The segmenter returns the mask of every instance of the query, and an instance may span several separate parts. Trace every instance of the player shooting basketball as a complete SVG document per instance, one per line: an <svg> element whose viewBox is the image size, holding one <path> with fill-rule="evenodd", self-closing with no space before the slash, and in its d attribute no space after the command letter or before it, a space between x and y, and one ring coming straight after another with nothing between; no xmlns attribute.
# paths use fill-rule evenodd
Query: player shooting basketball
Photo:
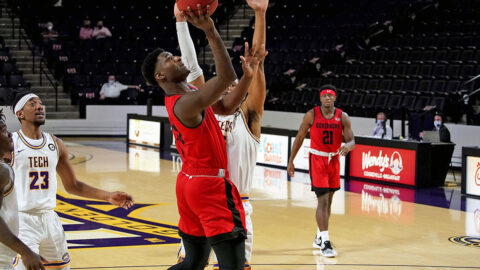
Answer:
<svg viewBox="0 0 480 270"><path fill-rule="evenodd" d="M259 54L261 58L260 65L255 72L243 64L244 75L238 83L228 89L222 99L212 106L225 139L228 159L228 167L232 181L240 192L245 212L247 231L247 239L245 243L245 269L251 269L250 264L253 246L253 228L251 217L253 210L249 197L254 170L256 163L257 152L260 141L261 123L266 95L266 87L263 60L267 54L263 45ZM188 24L175 6L177 33L182 56L182 61L186 63L187 68L191 71L186 81L198 87L202 86L205 81L202 70L198 64L194 46L188 30ZM248 4L255 12L255 29L252 44L265 44L266 38L266 25L265 18L269 0L247 0ZM238 99L245 97L245 90L248 90L248 95L239 107ZM179 261L183 260L185 251L182 247L179 253ZM218 269L217 259L214 253L214 269ZM245 48L248 54L248 43ZM251 84L247 83L252 76Z"/></svg>

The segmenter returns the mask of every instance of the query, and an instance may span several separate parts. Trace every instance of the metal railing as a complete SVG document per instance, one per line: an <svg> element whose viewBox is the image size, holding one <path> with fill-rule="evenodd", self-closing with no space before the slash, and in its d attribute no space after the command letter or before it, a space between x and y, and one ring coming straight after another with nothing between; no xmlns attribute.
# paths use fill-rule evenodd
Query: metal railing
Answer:
<svg viewBox="0 0 480 270"><path fill-rule="evenodd" d="M40 86L42 86L42 75L44 75L50 83L53 88L54 88L55 92L55 111L58 112L58 83L56 79L53 76L47 68L47 72L43 67L44 66L43 64L45 59L46 58L42 57L39 67L39 76Z"/></svg>
<svg viewBox="0 0 480 270"><path fill-rule="evenodd" d="M18 24L18 49L22 49L22 41L24 41L30 51L31 51L32 55L32 73L35 74L35 49L33 45L30 41L26 36L22 34L22 29L21 24Z"/></svg>
<svg viewBox="0 0 480 270"><path fill-rule="evenodd" d="M42 75L49 81L55 92L55 111L58 112L58 83L49 69L44 69L44 65L46 62L46 58L42 55L41 59L39 63L39 75L40 87L43 84ZM32 74L36 74L35 66L36 62L35 60L36 56L35 51L36 49L27 36L22 33L23 28L22 27L22 22L20 17L20 22L17 27L18 31L18 49L22 49L22 40L26 44L32 55ZM16 29L15 20L15 10L12 9L8 12L12 22L12 38L15 39L15 27Z"/></svg>

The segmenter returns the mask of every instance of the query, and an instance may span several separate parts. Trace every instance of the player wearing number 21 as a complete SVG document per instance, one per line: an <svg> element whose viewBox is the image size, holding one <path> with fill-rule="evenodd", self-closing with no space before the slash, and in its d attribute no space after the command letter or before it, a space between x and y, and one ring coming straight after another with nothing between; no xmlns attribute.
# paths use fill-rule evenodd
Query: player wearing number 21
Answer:
<svg viewBox="0 0 480 270"><path fill-rule="evenodd" d="M334 106L336 95L336 88L332 85L325 85L320 88L320 99L321 105L310 110L305 114L297 135L295 139L287 170L292 178L295 170L293 162L297 153L301 146L309 129L311 141L309 157L309 170L311 181L311 188L316 194L318 203L316 213L316 219L318 227L317 234L313 243L313 247L320 249L320 253L326 257L335 257L337 254L330 241L328 231L328 226L334 192L340 189L340 168L339 155L345 156L354 148L355 144L350 120L347 114ZM342 145L342 138L345 138L346 144Z"/></svg>
<svg viewBox="0 0 480 270"><path fill-rule="evenodd" d="M13 134L14 149L12 155L10 164L15 173L19 215L19 238L33 251L39 254L49 262L44 264L45 268L70 269L70 256L68 252L65 235L59 218L53 210L56 206L57 178L57 172L67 192L78 196L107 201L114 205L129 209L133 204L133 198L125 192L109 192L95 188L77 179L69 160L69 154L63 141L50 134L43 132L39 127L45 123L45 109L40 98L34 94L29 92L15 93L12 106L14 112L21 123L21 129ZM22 263L17 263L16 270L21 270L25 269Z"/></svg>

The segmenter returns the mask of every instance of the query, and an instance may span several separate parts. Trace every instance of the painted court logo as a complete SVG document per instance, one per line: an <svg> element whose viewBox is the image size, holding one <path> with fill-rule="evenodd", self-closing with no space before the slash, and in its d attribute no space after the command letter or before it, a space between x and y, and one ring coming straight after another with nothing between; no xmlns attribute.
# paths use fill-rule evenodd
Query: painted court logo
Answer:
<svg viewBox="0 0 480 270"><path fill-rule="evenodd" d="M133 210L127 211L122 208L111 205L106 202L71 199L58 194L57 197L57 206L55 210L61 218L66 235L69 249L78 249L134 246L161 245L179 243L178 228L174 225L147 220L135 216L143 210L154 205L150 204L136 204Z"/></svg>
<svg viewBox="0 0 480 270"><path fill-rule="evenodd" d="M450 237L449 240L451 242L465 246L480 248L480 237L464 236L460 236L456 237Z"/></svg>

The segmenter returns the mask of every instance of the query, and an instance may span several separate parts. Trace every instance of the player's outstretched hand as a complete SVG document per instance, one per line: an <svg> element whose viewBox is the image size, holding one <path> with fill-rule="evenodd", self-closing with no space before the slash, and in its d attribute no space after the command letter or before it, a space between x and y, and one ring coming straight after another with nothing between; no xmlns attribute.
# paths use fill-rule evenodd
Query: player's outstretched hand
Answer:
<svg viewBox="0 0 480 270"><path fill-rule="evenodd" d="M24 265L27 270L45 270L45 268L42 263L48 263L46 260L37 254L30 250L29 250L23 254L21 254L22 261Z"/></svg>
<svg viewBox="0 0 480 270"><path fill-rule="evenodd" d="M116 205L121 207L125 209L128 209L134 205L134 201L132 196L124 192L118 192L120 191L115 192L112 192L109 197L107 201L113 205Z"/></svg>
<svg viewBox="0 0 480 270"><path fill-rule="evenodd" d="M251 77L257 72L260 61L258 57L256 55L257 52L255 52L249 48L249 45L246 41L245 46L245 51L244 56L240 56L240 58L242 62L242 68L244 75L244 76L252 78Z"/></svg>
<svg viewBox="0 0 480 270"><path fill-rule="evenodd" d="M294 177L295 171L295 167L293 163L289 163L287 167L287 171L290 177Z"/></svg>
<svg viewBox="0 0 480 270"><path fill-rule="evenodd" d="M340 149L338 150L338 154L341 156L345 156L349 153L350 149L350 148L345 145L342 145Z"/></svg>
<svg viewBox="0 0 480 270"><path fill-rule="evenodd" d="M268 8L269 0L247 0L248 5L254 10L257 11L266 12L267 8Z"/></svg>
<svg viewBox="0 0 480 270"><path fill-rule="evenodd" d="M207 10L206 14L203 13L203 10L200 4L197 5L198 15L193 12L191 8L192 7L188 7L188 12L182 11L182 14L186 20L196 27L205 32L211 31L216 28L215 27L213 20L209 17L210 11L210 7L208 4L206 8Z"/></svg>
<svg viewBox="0 0 480 270"><path fill-rule="evenodd" d="M176 19L176 22L186 22L186 18L184 17L182 13L178 8L177 4L175 4L174 7L174 15Z"/></svg>

